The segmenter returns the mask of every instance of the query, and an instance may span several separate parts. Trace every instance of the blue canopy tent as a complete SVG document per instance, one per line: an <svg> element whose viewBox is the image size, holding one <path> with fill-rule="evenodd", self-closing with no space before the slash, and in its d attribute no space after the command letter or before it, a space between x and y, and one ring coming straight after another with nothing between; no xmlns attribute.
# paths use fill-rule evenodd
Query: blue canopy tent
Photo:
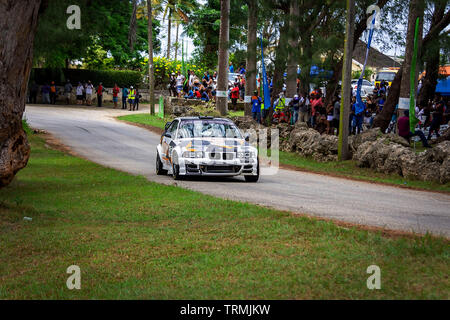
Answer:
<svg viewBox="0 0 450 320"><path fill-rule="evenodd" d="M442 80L438 80L438 83L436 87L436 91L435 92L440 94L442 96L450 96L450 76L446 77L448 78Z"/></svg>

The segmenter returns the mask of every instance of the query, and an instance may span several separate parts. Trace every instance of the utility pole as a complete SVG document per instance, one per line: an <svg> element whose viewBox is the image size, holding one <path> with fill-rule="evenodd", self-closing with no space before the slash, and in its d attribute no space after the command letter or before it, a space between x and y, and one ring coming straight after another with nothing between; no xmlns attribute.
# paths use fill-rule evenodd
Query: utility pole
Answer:
<svg viewBox="0 0 450 320"><path fill-rule="evenodd" d="M245 98L245 116L251 116L251 97L256 89L256 78L257 70L256 66L257 44L257 19L258 11L257 0L248 0L248 23L247 46L246 73Z"/></svg>
<svg viewBox="0 0 450 320"><path fill-rule="evenodd" d="M152 17L152 11L151 0L147 0L148 22L148 49L149 61L148 59L149 67L149 85L150 105L150 109L151 115L155 115L155 105L154 82L154 75L153 52L153 46Z"/></svg>
<svg viewBox="0 0 450 320"><path fill-rule="evenodd" d="M349 128L349 121L351 90L351 79L352 59L353 51L354 31L355 9L355 0L347 0L346 31L344 49L344 59L341 92L340 122L339 129L338 152L338 157L339 161L346 160L349 158L348 142Z"/></svg>
<svg viewBox="0 0 450 320"><path fill-rule="evenodd" d="M154 82L154 75L153 52L153 46L152 17L152 11L151 0L147 0L148 22L148 49L149 61L148 59L149 67L149 83L150 105L150 109L151 115L155 115L155 105Z"/></svg>
<svg viewBox="0 0 450 320"><path fill-rule="evenodd" d="M219 41L218 75L216 98L217 97L216 105L217 103L217 109L222 116L225 116L228 112L228 66L229 54L228 50L229 40L229 24L230 4L230 0L221 0L220 30Z"/></svg>

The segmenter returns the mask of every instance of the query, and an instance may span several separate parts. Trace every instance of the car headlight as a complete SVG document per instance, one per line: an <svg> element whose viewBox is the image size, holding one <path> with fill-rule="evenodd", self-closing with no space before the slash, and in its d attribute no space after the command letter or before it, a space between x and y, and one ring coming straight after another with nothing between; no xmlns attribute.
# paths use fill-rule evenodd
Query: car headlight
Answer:
<svg viewBox="0 0 450 320"><path fill-rule="evenodd" d="M204 152L200 151L185 151L182 156L184 158L204 158Z"/></svg>
<svg viewBox="0 0 450 320"><path fill-rule="evenodd" d="M255 157L255 153L251 151L241 151L237 152L237 158L242 159L254 158Z"/></svg>

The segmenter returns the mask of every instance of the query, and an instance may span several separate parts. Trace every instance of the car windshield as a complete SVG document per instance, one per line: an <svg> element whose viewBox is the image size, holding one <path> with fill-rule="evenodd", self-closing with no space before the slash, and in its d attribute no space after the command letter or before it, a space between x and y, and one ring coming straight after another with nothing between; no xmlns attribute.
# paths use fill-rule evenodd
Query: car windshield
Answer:
<svg viewBox="0 0 450 320"><path fill-rule="evenodd" d="M393 81L395 77L396 73L392 72L381 72L380 74L379 72L376 78L376 81L383 81L381 80L389 81Z"/></svg>
<svg viewBox="0 0 450 320"><path fill-rule="evenodd" d="M241 134L238 128L232 123L227 121L215 120L204 120L201 119L197 120L187 120L182 122L179 128L178 134L178 138L182 139L185 138L202 138L206 137L215 138L242 138Z"/></svg>

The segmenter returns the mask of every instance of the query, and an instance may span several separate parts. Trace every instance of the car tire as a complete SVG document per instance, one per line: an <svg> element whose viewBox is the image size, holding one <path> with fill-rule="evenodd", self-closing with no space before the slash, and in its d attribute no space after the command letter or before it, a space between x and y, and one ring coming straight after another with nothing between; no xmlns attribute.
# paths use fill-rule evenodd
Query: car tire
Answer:
<svg viewBox="0 0 450 320"><path fill-rule="evenodd" d="M163 169L163 164L160 158L159 152L157 152L156 157L156 174L159 175L167 175L167 173L168 171Z"/></svg>
<svg viewBox="0 0 450 320"><path fill-rule="evenodd" d="M245 181L250 183L254 183L258 182L259 178L260 171L259 166L259 158L258 160L257 171L257 175L253 175L243 176L245 177Z"/></svg>
<svg viewBox="0 0 450 320"><path fill-rule="evenodd" d="M174 180L181 180L181 177L179 173L180 172L179 167L179 165L174 163L173 161L172 166L172 175Z"/></svg>

